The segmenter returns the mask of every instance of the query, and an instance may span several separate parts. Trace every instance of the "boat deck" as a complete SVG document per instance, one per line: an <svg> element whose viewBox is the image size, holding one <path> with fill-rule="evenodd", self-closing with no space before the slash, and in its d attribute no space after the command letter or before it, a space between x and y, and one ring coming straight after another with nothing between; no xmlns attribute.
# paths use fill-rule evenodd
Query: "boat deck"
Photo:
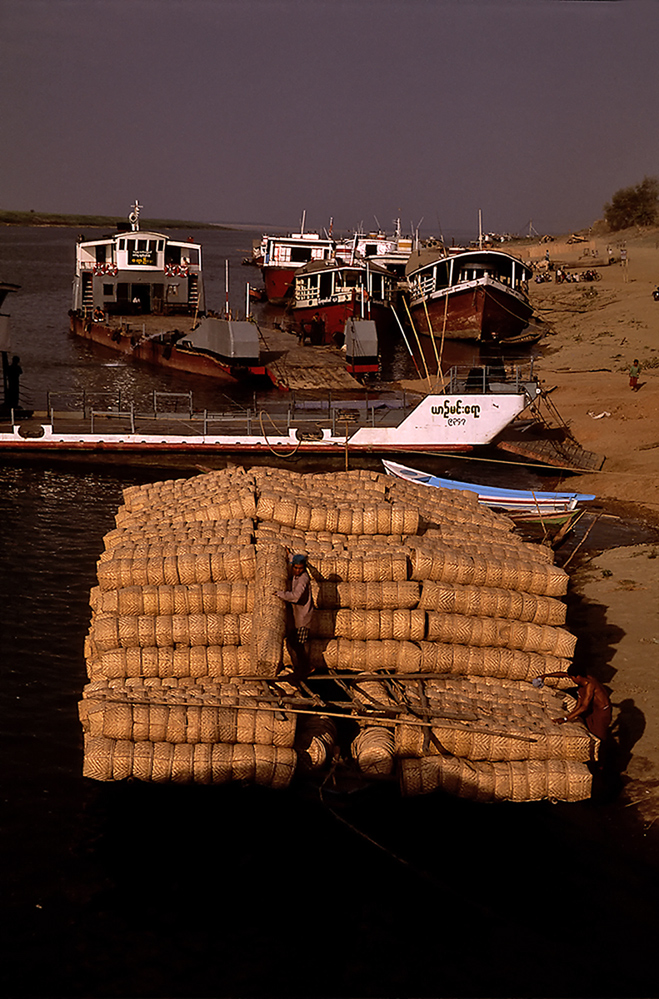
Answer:
<svg viewBox="0 0 659 999"><path fill-rule="evenodd" d="M35 411L28 417L16 420L24 439L41 438L43 425L51 425L53 434L104 436L122 434L155 437L203 437L225 435L240 435L289 436L292 430L300 438L314 439L324 428L331 428L333 436L349 435L361 427L394 427L414 408L419 399L417 395L367 392L359 386L362 394L348 397L330 392L270 394L263 401L255 392L251 407L233 405L220 412L193 411L191 397L177 398L176 402L189 401L189 405L183 412L160 410L156 392L153 411L147 412L118 408L96 409L91 406L83 406L79 409ZM0 433L10 433L13 425L8 416L0 416ZM163 406L167 405L168 394L163 393Z"/></svg>
<svg viewBox="0 0 659 999"><path fill-rule="evenodd" d="M321 346L301 344L297 335L277 327L259 322L260 364L266 368L270 381L276 386L287 391L304 391L314 389L321 385L332 391L358 391L361 385L346 369L346 356L344 351L332 345ZM167 334L190 333L197 321L191 315L160 315L110 316L103 325L126 334L136 334L142 339L156 338Z"/></svg>

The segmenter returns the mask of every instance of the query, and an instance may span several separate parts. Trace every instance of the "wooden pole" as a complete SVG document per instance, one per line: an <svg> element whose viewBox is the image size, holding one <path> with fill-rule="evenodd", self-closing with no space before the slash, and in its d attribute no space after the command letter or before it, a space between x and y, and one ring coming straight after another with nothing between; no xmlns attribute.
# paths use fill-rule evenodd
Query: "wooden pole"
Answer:
<svg viewBox="0 0 659 999"><path fill-rule="evenodd" d="M418 333L414 325L409 308L405 299L403 300L412 329L415 335L421 358L425 369L428 382L428 389L430 393L432 388L430 375L426 360L421 345Z"/></svg>
<svg viewBox="0 0 659 999"><path fill-rule="evenodd" d="M440 376L440 358L438 352L433 330L428 311L426 298L424 296L423 301L424 309L428 326L429 334L431 338L436 359L438 376Z"/></svg>
<svg viewBox="0 0 659 999"><path fill-rule="evenodd" d="M423 377L420 370L406 335L404 329L395 309L392 304L391 309L400 329L401 333L409 354L413 361L414 366L418 376L420 379Z"/></svg>

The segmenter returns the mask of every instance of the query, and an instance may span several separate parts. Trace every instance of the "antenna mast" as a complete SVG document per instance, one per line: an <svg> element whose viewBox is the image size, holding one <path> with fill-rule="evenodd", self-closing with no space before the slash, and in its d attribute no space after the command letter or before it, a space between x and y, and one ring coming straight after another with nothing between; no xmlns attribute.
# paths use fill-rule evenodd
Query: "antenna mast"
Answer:
<svg viewBox="0 0 659 999"><path fill-rule="evenodd" d="M139 221L140 211L143 206L139 204L137 198L134 203L131 207L132 209L128 217L130 224L131 222L132 231L139 231Z"/></svg>

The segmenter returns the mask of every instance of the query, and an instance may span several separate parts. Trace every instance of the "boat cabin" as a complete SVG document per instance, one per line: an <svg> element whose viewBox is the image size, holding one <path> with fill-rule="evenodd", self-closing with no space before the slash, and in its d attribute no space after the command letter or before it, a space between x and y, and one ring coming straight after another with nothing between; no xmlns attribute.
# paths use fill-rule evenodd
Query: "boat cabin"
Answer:
<svg viewBox="0 0 659 999"><path fill-rule="evenodd" d="M164 234L135 229L92 240L81 239L76 246L76 266L73 290L72 310L91 316L101 313L122 315L179 313L190 314L204 310L204 296L202 275L201 246L197 243L172 239Z"/></svg>
<svg viewBox="0 0 659 999"><path fill-rule="evenodd" d="M331 239L320 237L318 233L299 233L286 236L265 236L262 246L263 266L284 267L291 267L296 268L314 260L326 260L332 255L334 244Z"/></svg>
<svg viewBox="0 0 659 999"><path fill-rule="evenodd" d="M301 268L295 275L295 307L313 307L350 300L357 297L384 304L389 304L392 298L395 278L386 268L374 263L362 263L348 264L336 259L324 261L314 261Z"/></svg>
<svg viewBox="0 0 659 999"><path fill-rule="evenodd" d="M409 262L407 272L412 297L428 297L447 288L462 287L487 283L496 283L520 294L526 293L531 270L517 258L501 251L483 250L470 251L455 255L439 257L435 254L429 262L419 263L417 257L413 255Z"/></svg>

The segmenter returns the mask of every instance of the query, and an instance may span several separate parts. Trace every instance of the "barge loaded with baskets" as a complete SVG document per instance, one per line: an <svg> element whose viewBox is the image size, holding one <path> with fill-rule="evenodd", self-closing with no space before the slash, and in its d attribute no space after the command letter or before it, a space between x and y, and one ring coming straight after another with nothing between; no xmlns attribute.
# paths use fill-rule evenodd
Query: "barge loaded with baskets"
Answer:
<svg viewBox="0 0 659 999"><path fill-rule="evenodd" d="M397 781L405 796L439 790L480 801L581 800L591 795L591 764L598 756L599 742L581 723L552 724L574 706L568 674L539 689L533 682L539 675L567 671L577 641L565 627L568 574L554 564L551 549L519 540L508 518L479 505L475 495L426 487L374 472L303 475L275 468L233 469L127 488L114 528L106 535L91 596L92 618L85 645L88 679L78 707L84 735L84 776L94 779L222 784L239 780L284 789L299 778L331 781L343 774L362 781ZM310 663L315 671L305 681L291 682L285 604L275 593L287 587L287 549L306 553L316 609L310 628Z"/></svg>

